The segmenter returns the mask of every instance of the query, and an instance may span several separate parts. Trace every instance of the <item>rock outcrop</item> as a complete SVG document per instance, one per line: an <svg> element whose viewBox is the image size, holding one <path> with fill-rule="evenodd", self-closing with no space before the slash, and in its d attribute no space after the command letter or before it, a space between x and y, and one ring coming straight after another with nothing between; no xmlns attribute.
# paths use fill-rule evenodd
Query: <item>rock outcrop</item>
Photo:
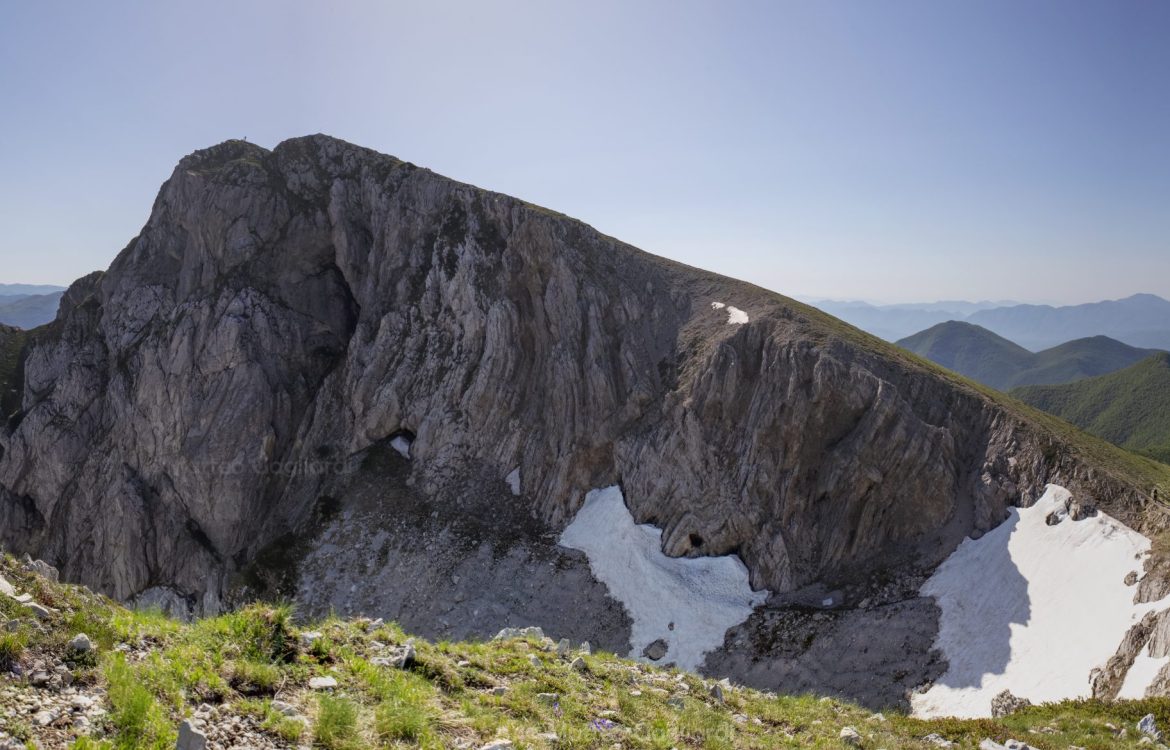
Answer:
<svg viewBox="0 0 1170 750"><path fill-rule="evenodd" d="M786 592L818 580L846 580L885 565L938 563L962 538L1000 524L1008 505L1029 503L1055 480L1137 527L1148 488L1101 469L1023 414L921 362L805 306L762 289L645 254L566 217L322 135L286 141L272 151L234 140L186 157L161 189L147 224L107 271L81 279L64 295L57 321L35 334L22 359L20 409L0 436L0 542L57 564L63 575L124 599L163 592L204 611L219 608L231 577L276 541L301 532L332 506L331 487L373 447L401 437L410 447L410 485L440 513L453 515L489 487L507 511L533 517L538 534L563 528L590 489L619 483L636 520L660 526L668 555L740 554L756 587Z"/></svg>

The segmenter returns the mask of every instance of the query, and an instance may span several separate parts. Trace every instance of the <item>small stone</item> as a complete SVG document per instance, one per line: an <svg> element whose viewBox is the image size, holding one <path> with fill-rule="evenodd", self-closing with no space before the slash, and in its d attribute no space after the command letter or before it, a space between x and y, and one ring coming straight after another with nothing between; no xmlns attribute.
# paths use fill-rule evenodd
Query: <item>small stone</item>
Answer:
<svg viewBox="0 0 1170 750"><path fill-rule="evenodd" d="M176 746L176 750L206 750L208 738L205 734L188 720L184 720L180 726L178 738Z"/></svg>
<svg viewBox="0 0 1170 750"><path fill-rule="evenodd" d="M1137 730L1144 735L1156 740L1161 740L1161 732L1157 729L1154 714L1146 714L1137 724Z"/></svg>
<svg viewBox="0 0 1170 750"><path fill-rule="evenodd" d="M299 637L300 644L304 648L310 648L323 637L321 632L313 631L309 631L307 632L302 632Z"/></svg>
<svg viewBox="0 0 1170 750"><path fill-rule="evenodd" d="M883 723L887 721L887 720L883 713L879 712L871 715L868 720L874 722Z"/></svg>
<svg viewBox="0 0 1170 750"><path fill-rule="evenodd" d="M585 660L579 656L574 658L570 665L573 670L578 672L582 672L586 671L587 666Z"/></svg>
<svg viewBox="0 0 1170 750"><path fill-rule="evenodd" d="M1078 521L1097 515L1097 510L1094 504L1089 501L1083 501L1070 497L1066 504L1069 516L1074 521Z"/></svg>
<svg viewBox="0 0 1170 750"><path fill-rule="evenodd" d="M667 653L668 649L668 645L664 639L657 639L646 646L642 651L642 655L653 661L660 661Z"/></svg>
<svg viewBox="0 0 1170 750"><path fill-rule="evenodd" d="M514 750L514 744L509 740L501 739L497 739L481 746L479 750Z"/></svg>
<svg viewBox="0 0 1170 750"><path fill-rule="evenodd" d="M285 716L290 717L294 717L300 715L300 711L293 704L278 700L272 700L271 705L272 709Z"/></svg>
<svg viewBox="0 0 1170 750"><path fill-rule="evenodd" d="M685 703L682 697L675 696L670 698L666 701L667 705L680 710L685 707Z"/></svg>
<svg viewBox="0 0 1170 750"><path fill-rule="evenodd" d="M68 644L70 650L80 653L87 653L93 650L94 646L90 638L84 633L79 633Z"/></svg>
<svg viewBox="0 0 1170 750"><path fill-rule="evenodd" d="M527 627L525 628L505 628L499 631L492 640L506 640L524 638L530 638L541 642L545 636L541 627Z"/></svg>
<svg viewBox="0 0 1170 750"><path fill-rule="evenodd" d="M979 750L1007 750L1004 746L996 742L989 738L985 738L980 743Z"/></svg>
<svg viewBox="0 0 1170 750"><path fill-rule="evenodd" d="M562 639L557 643L556 652L559 657L565 657L570 653L571 647L570 641L567 639Z"/></svg>
<svg viewBox="0 0 1170 750"><path fill-rule="evenodd" d="M580 653L587 655L591 655L592 652L590 642L585 640L578 649Z"/></svg>
<svg viewBox="0 0 1170 750"><path fill-rule="evenodd" d="M330 690L336 688L338 684L337 680L331 676L326 676L322 677L314 677L309 680L309 687L314 690Z"/></svg>
<svg viewBox="0 0 1170 750"><path fill-rule="evenodd" d="M840 730L839 737L845 744L857 747L862 744L862 738L859 732L854 728L850 726L846 726Z"/></svg>
<svg viewBox="0 0 1170 750"><path fill-rule="evenodd" d="M529 654L528 659L529 663L535 668L541 668L542 664L541 660L534 654Z"/></svg>
<svg viewBox="0 0 1170 750"><path fill-rule="evenodd" d="M504 686L496 686L491 689L490 694L496 697L501 697L507 694L508 688Z"/></svg>
<svg viewBox="0 0 1170 750"><path fill-rule="evenodd" d="M37 603L33 602L29 602L24 605L39 619L44 620L50 618L52 614L52 610Z"/></svg>
<svg viewBox="0 0 1170 750"><path fill-rule="evenodd" d="M724 694L722 686L718 683L713 683L708 690L710 697L719 703L724 703Z"/></svg>
<svg viewBox="0 0 1170 750"><path fill-rule="evenodd" d="M0 576L0 595L11 597L16 597L16 589L6 579Z"/></svg>
<svg viewBox="0 0 1170 750"><path fill-rule="evenodd" d="M555 693L538 693L535 698L541 702L549 704L556 704L559 700L559 695Z"/></svg>
<svg viewBox="0 0 1170 750"><path fill-rule="evenodd" d="M1123 580L1125 586L1132 586L1137 583L1138 579L1138 575L1136 571L1130 571Z"/></svg>
<svg viewBox="0 0 1170 750"><path fill-rule="evenodd" d="M394 661L394 665L401 669L405 669L413 665L416 660L416 651L413 642L407 642L395 657Z"/></svg>
<svg viewBox="0 0 1170 750"><path fill-rule="evenodd" d="M50 581L55 583L59 582L59 573L57 569L42 560L33 560L27 553L24 558L23 568L27 571L43 577Z"/></svg>
<svg viewBox="0 0 1170 750"><path fill-rule="evenodd" d="M47 710L42 710L33 717L33 722L35 725L43 727L53 723L56 717L53 713Z"/></svg>
<svg viewBox="0 0 1170 750"><path fill-rule="evenodd" d="M923 741L938 747L953 747L955 742L948 740L937 733L931 733L924 737L923 736Z"/></svg>

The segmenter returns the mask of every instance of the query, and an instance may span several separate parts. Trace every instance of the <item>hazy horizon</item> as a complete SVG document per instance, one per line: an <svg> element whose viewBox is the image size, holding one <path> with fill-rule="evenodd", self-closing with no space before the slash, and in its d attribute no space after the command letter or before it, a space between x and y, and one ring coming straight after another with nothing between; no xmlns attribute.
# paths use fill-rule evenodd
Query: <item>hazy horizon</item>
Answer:
<svg viewBox="0 0 1170 750"><path fill-rule="evenodd" d="M792 297L906 303L953 299L1074 305L1146 292L1170 297L1170 97L1163 90L1170 71L1170 4L1057 2L942 5L921 1L879 6L862 3L603 3L567 8L532 2L434 4L349 2L322 11L307 3L269 0L241 7L217 1L190 8L119 2L96 6L14 5L0 31L0 86L7 102L0 129L0 253L5 281L64 284L107 265L145 223L158 188L183 155L236 136L270 147L287 138L321 131L413 162L459 180L549 206L652 253L752 282Z"/></svg>

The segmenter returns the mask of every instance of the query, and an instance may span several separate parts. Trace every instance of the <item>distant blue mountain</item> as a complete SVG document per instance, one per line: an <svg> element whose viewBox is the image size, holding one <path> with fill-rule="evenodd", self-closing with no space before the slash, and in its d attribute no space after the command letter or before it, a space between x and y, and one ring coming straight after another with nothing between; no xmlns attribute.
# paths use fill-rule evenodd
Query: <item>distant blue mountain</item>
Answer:
<svg viewBox="0 0 1170 750"><path fill-rule="evenodd" d="M946 321L964 321L978 325L1029 350L1039 351L1076 339L1106 336L1136 347L1170 350L1170 302L1153 294L1138 294L1123 299L1060 307L1045 305L958 302L946 302L900 305L874 305L862 302L823 301L811 303L826 312L886 340L896 341Z"/></svg>
<svg viewBox="0 0 1170 750"><path fill-rule="evenodd" d="M0 283L0 297L46 295L65 291L66 287L51 285L15 284ZM11 300L3 300L6 302Z"/></svg>

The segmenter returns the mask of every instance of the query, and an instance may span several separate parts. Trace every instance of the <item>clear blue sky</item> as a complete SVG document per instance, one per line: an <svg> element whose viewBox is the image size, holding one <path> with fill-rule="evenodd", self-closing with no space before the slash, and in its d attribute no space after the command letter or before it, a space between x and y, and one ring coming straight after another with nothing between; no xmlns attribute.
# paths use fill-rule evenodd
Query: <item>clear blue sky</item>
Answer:
<svg viewBox="0 0 1170 750"><path fill-rule="evenodd" d="M183 154L235 136L271 146L288 137L321 131L398 156L450 176L556 208L644 249L797 295L901 301L953 298L1077 302L1147 291L1170 297L1170 3L1159 0L756 2L486 2L141 2L61 3L4 1L0 27L0 282L65 282L107 264L144 224L157 189Z"/></svg>

